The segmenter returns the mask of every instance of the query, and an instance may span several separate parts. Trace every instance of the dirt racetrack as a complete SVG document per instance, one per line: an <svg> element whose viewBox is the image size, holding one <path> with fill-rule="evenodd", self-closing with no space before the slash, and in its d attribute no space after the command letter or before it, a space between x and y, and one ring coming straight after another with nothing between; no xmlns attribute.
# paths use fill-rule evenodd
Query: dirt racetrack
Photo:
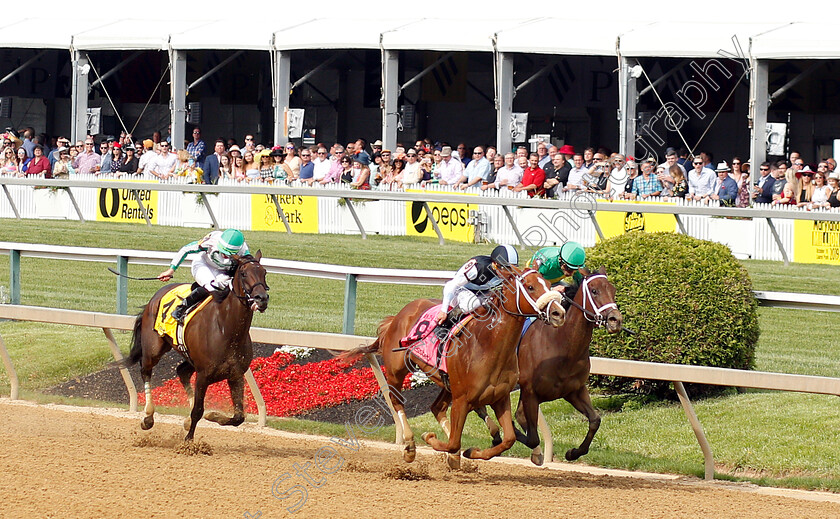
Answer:
<svg viewBox="0 0 840 519"><path fill-rule="evenodd" d="M192 453L183 448L180 417L160 417L151 432L139 431L139 416L122 411L36 405L0 399L0 517L226 517L230 518L253 517L441 517L452 518L503 517L718 517L807 518L840 516L840 495L763 489L750 486L703 482L692 478L634 477L541 469L518 463L470 462L472 470L449 473L441 456L422 451L413 465L404 464L397 450L363 440L356 451L327 439L260 430L250 423L238 429L200 426ZM322 466L333 473L325 474L314 466L318 450L331 445L345 459L322 459ZM287 511L303 494L294 485L307 488L307 499L296 514ZM273 497L272 485L277 495L292 489L288 500ZM305 482L306 473L319 488ZM306 471L297 476L295 465Z"/></svg>

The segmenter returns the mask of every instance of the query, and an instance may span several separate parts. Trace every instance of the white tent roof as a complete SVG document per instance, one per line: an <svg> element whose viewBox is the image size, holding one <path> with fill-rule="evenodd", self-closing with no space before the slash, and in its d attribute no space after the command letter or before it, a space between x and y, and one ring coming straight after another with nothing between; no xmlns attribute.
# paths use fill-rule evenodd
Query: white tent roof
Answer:
<svg viewBox="0 0 840 519"><path fill-rule="evenodd" d="M7 25L0 28L0 47L5 48L56 49L69 50L73 34L82 30L95 29L109 24L110 22L102 20L83 20L72 23L53 23L42 18L28 18L11 22Z"/></svg>
<svg viewBox="0 0 840 519"><path fill-rule="evenodd" d="M383 33L383 44L386 49L393 50L468 51L484 51L493 52L492 37L497 31L520 24L523 19L501 20L459 19L455 18L437 19L426 18L418 20L395 30Z"/></svg>
<svg viewBox="0 0 840 519"><path fill-rule="evenodd" d="M582 20L551 18L542 18L523 22L515 26L497 31L497 49L502 52L536 53L574 55L615 56L617 36L629 26L626 21L609 21L597 23L597 30L593 30L592 20Z"/></svg>
<svg viewBox="0 0 840 519"><path fill-rule="evenodd" d="M229 18L224 20L216 20L188 28L184 28L179 32L171 33L170 43L173 49L182 50L215 49L236 50L250 50L267 51L271 49L271 43L273 26L269 24L248 24L248 30L241 30L242 24L233 24Z"/></svg>
<svg viewBox="0 0 840 519"><path fill-rule="evenodd" d="M276 31L274 35L274 47L278 50L323 49L378 49L380 44L380 34L413 23L413 20L399 19L381 19L373 18L353 20L330 18L324 18L309 21Z"/></svg>
<svg viewBox="0 0 840 519"><path fill-rule="evenodd" d="M778 28L754 35L751 40L750 51L753 56L759 59L836 59L840 58L840 36L837 31L835 17L829 17L825 23L806 22L788 24Z"/></svg>
<svg viewBox="0 0 840 519"><path fill-rule="evenodd" d="M191 21L175 19L147 20L131 19L122 19L103 26L83 31L76 31L73 36L73 44L75 48L86 50L167 50L169 46L169 39L171 34L199 28L210 24L209 20Z"/></svg>
<svg viewBox="0 0 840 519"><path fill-rule="evenodd" d="M658 22L628 29L620 37L619 50L624 57L647 57L710 58L740 55L749 56L749 40L751 36L780 26L780 23L706 23L699 25L695 22Z"/></svg>

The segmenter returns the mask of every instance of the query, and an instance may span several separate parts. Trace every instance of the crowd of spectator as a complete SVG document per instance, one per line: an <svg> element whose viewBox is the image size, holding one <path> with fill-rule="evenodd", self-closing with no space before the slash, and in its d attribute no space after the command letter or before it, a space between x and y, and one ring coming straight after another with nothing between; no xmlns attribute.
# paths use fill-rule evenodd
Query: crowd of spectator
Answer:
<svg viewBox="0 0 840 519"><path fill-rule="evenodd" d="M529 197L562 198L581 191L614 200L685 200L743 208L756 204L814 209L839 207L840 173L835 171L837 163L831 157L809 165L796 151L786 160L761 163L756 181L751 180L750 164L736 156L716 163L711 152L703 151L693 156L685 149L666 148L662 164L651 158L640 160L601 148L586 147L580 153L571 145L555 146L540 141L532 154L524 145L502 154L493 146L472 146L418 139L413 146L399 143L393 150L385 149L379 139L370 145L362 137L352 142L297 147L294 143L271 147L256 143L253 134L246 135L241 146L235 139L216 139L210 148L203 139L198 126L179 150L158 132L140 142L124 132L118 137L96 140L92 135L73 143L63 136L52 140L28 127L18 131L9 128L2 135L2 164L0 174L17 176L42 175L48 178L69 178L75 175L110 175L164 180L178 178L194 183L264 182L303 185L345 184L352 188L389 190L438 185L464 190L525 192Z"/></svg>

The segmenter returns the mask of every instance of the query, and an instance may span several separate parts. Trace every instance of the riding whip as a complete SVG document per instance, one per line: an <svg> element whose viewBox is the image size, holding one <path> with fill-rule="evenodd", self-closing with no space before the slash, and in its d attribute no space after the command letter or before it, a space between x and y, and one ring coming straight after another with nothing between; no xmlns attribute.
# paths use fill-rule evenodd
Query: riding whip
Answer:
<svg viewBox="0 0 840 519"><path fill-rule="evenodd" d="M159 280L159 277L134 277L124 274L123 274L116 270L108 266L109 271L118 276L133 280L145 281L150 280Z"/></svg>

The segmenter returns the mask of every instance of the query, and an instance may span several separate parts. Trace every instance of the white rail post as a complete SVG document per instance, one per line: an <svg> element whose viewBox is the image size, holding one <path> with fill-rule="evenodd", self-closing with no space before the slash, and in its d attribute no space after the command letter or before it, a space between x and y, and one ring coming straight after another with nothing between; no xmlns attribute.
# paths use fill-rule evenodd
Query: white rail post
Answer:
<svg viewBox="0 0 840 519"><path fill-rule="evenodd" d="M130 412L137 412L137 392L130 374L125 366L121 365L119 369L129 395ZM112 331L110 328L103 328L103 331L109 343L114 359L118 362L123 361L124 358L117 344Z"/></svg>

